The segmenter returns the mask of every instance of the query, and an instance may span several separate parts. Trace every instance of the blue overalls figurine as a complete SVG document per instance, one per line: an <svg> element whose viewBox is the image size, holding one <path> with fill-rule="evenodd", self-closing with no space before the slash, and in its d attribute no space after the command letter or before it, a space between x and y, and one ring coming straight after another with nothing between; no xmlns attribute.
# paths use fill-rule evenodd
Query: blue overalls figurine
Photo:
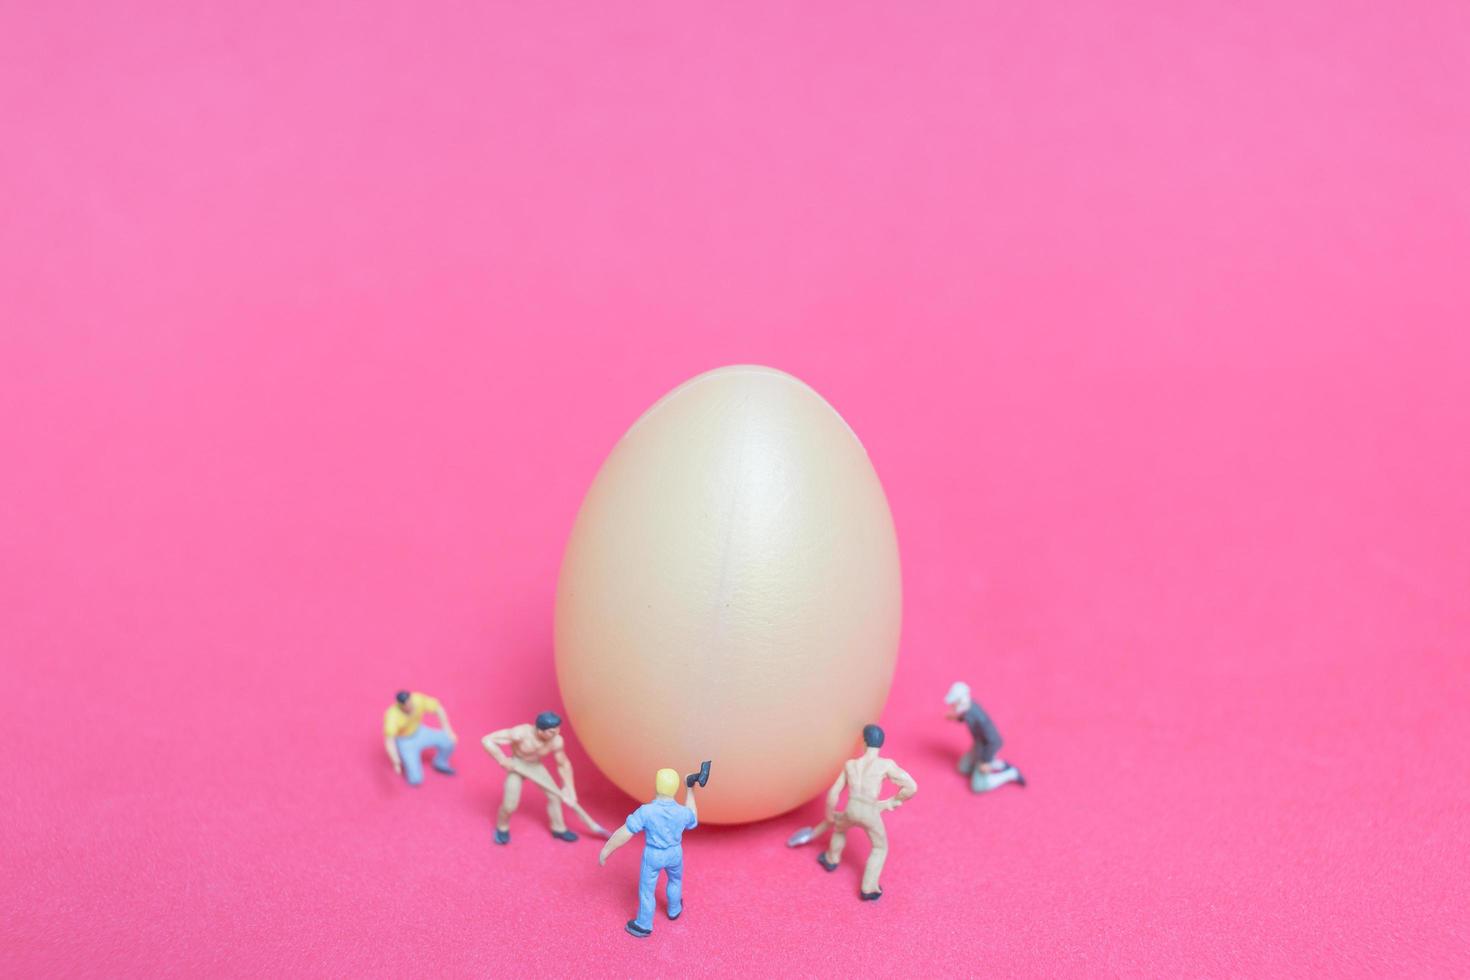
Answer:
<svg viewBox="0 0 1470 980"><path fill-rule="evenodd" d="M639 908L636 918L627 922L626 931L639 938L651 935L655 906L655 891L660 870L665 873L668 918L675 921L682 912L682 836L684 831L697 826L697 809L693 790L696 783L702 786L707 782L710 763L704 762L699 773L687 777L685 804L681 805L674 798L679 782L678 772L671 769L660 769L655 776L655 799L635 810L605 844L599 856L599 865L604 864L610 854L640 832L646 834L639 883Z"/></svg>

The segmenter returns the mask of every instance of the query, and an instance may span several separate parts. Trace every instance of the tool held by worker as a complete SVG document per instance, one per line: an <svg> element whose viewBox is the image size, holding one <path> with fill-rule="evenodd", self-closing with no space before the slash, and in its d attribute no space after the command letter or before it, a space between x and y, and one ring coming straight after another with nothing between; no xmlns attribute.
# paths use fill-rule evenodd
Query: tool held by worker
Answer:
<svg viewBox="0 0 1470 980"><path fill-rule="evenodd" d="M575 813L593 835L605 839L609 837L610 833L590 816L579 804L568 801L549 779L537 772L517 764L515 770L550 795L555 797Z"/></svg>
<svg viewBox="0 0 1470 980"><path fill-rule="evenodd" d="M804 827L795 832L786 842L788 847L798 847L809 843L826 833L831 825L831 819L825 819L817 825Z"/></svg>

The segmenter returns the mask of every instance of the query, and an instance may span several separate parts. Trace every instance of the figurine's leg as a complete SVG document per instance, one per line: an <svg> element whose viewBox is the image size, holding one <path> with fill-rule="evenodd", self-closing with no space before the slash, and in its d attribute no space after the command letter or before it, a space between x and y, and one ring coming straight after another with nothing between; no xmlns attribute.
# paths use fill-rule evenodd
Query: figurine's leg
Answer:
<svg viewBox="0 0 1470 980"><path fill-rule="evenodd" d="M635 922L642 929L652 931L655 896L659 867L651 863L645 855L640 871L639 892L639 907Z"/></svg>
<svg viewBox="0 0 1470 980"><path fill-rule="evenodd" d="M424 729L429 732L429 743L436 751L431 764L436 771L448 775L453 775L454 771L449 761L456 744L449 738L448 734L440 729L428 729L426 725Z"/></svg>
<svg viewBox="0 0 1470 980"><path fill-rule="evenodd" d="M863 825L871 842L871 850L865 866L861 887L863 895L882 894L879 880L888 854L888 842L884 825L880 816L874 815L871 822Z"/></svg>
<svg viewBox="0 0 1470 980"><path fill-rule="evenodd" d="M508 772L504 786L502 803L497 813L496 829L500 831L509 831L509 817L517 808L520 801L523 778L518 772Z"/></svg>
<svg viewBox="0 0 1470 980"><path fill-rule="evenodd" d="M992 773L1004 767L1004 763L996 759L996 753L1000 744L987 744L982 752L977 745L976 764L971 775L971 788L973 792L985 792L997 785L992 782Z"/></svg>
<svg viewBox="0 0 1470 980"><path fill-rule="evenodd" d="M397 739L397 744L402 765L404 777L411 786L418 786L423 782L422 753L424 746L421 734L425 729L422 727L412 735Z"/></svg>
<svg viewBox="0 0 1470 980"><path fill-rule="evenodd" d="M1011 782L1018 782L1024 785L1024 780L1018 768L1013 765L997 760L988 771L976 770L972 777L971 787L974 792L986 792Z"/></svg>
<svg viewBox="0 0 1470 980"><path fill-rule="evenodd" d="M842 821L835 821L831 835L828 847L823 856L827 859L825 864L834 866L839 862L845 846L847 825Z"/></svg>
<svg viewBox="0 0 1470 980"><path fill-rule="evenodd" d="M973 747L960 758L958 765L958 771L963 774L969 774L974 770L976 763L976 753Z"/></svg>
<svg viewBox="0 0 1470 980"><path fill-rule="evenodd" d="M1024 785L1024 780L1018 768L1011 764L997 761L997 767L993 769L991 776L993 783L992 788L1012 782L1020 782Z"/></svg>
<svg viewBox="0 0 1470 980"><path fill-rule="evenodd" d="M666 884L667 913L670 920L677 919L682 912L682 859L665 868Z"/></svg>
<svg viewBox="0 0 1470 980"><path fill-rule="evenodd" d="M564 835L568 832L564 816L563 805L559 797L547 792L547 811L551 832L556 835Z"/></svg>

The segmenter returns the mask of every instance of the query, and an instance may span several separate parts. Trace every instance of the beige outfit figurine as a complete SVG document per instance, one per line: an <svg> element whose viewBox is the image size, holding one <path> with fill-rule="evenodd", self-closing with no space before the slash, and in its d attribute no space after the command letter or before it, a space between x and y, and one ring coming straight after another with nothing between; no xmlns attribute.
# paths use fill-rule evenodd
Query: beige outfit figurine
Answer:
<svg viewBox="0 0 1470 980"><path fill-rule="evenodd" d="M551 832L554 837L570 843L579 837L567 828L561 807L564 803L578 813L593 832L601 836L607 835L578 805L571 764L565 752L565 744L560 732L561 718L549 710L537 716L534 724L524 724L485 735L481 743L499 765L507 770L501 806L498 811L494 839L497 844L509 844L509 818L519 805L523 781L528 779L546 793ZM547 755L553 756L562 784L559 790L542 760ZM511 755L502 751L500 746L510 746Z"/></svg>
<svg viewBox="0 0 1470 980"><path fill-rule="evenodd" d="M828 873L836 870L850 829L859 828L866 833L871 843L871 850L865 866L860 892L861 899L867 901L877 900L883 895L879 880L888 853L888 840L882 816L883 812L896 809L917 793L917 785L911 776L890 759L880 756L879 751L886 735L878 725L866 725L863 730L863 739L867 748L859 758L848 761L827 794L827 823L833 828L827 851L818 855L817 860ZM878 799L885 779L899 788L896 795L886 799ZM803 830L793 837L791 844L804 843L817 833ZM844 811L835 809L844 787L848 790L848 801Z"/></svg>

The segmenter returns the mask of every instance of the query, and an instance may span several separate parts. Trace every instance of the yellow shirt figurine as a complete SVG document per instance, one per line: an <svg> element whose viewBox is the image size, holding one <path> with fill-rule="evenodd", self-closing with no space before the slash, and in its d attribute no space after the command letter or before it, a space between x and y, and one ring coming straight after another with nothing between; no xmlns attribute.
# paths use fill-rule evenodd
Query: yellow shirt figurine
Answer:
<svg viewBox="0 0 1470 980"><path fill-rule="evenodd" d="M384 717L385 748L396 773L404 775L410 786L419 786L423 780L422 755L427 748L436 750L430 765L437 771L446 775L455 774L449 762L457 741L447 714L439 700L427 694L403 690L396 693L395 702L386 711ZM438 728L422 723L426 712L436 713L441 724Z"/></svg>

